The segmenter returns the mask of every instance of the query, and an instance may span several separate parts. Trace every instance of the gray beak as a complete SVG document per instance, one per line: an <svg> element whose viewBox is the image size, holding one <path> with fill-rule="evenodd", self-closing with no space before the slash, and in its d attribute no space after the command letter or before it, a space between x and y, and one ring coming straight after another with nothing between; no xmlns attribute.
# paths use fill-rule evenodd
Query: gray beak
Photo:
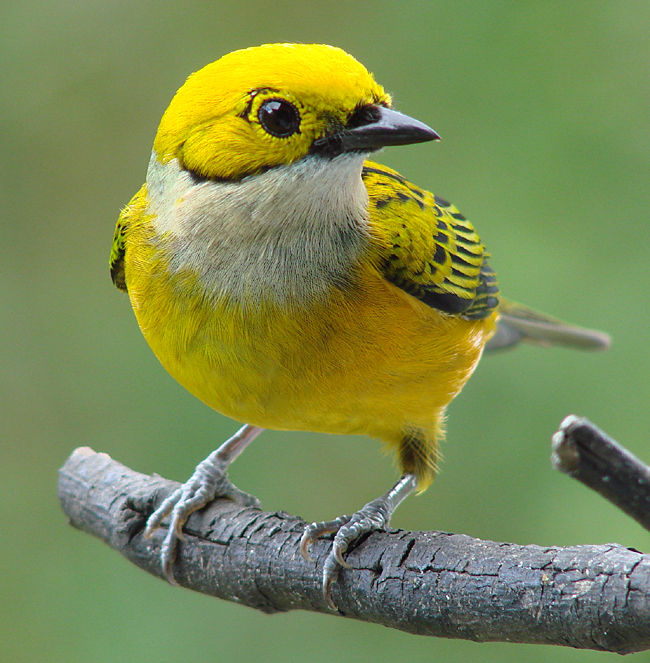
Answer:
<svg viewBox="0 0 650 663"><path fill-rule="evenodd" d="M434 140L440 140L440 136L433 130L423 123L399 112L380 106L371 106L365 115L365 119L352 128L347 128L330 136L316 140L311 148L313 152L327 153L333 156L349 151L372 152L386 146L403 145Z"/></svg>

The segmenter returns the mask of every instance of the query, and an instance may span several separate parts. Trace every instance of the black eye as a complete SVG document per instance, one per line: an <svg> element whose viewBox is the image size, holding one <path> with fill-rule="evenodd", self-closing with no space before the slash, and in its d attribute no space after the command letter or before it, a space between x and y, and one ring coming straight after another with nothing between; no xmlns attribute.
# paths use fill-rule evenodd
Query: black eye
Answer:
<svg viewBox="0 0 650 663"><path fill-rule="evenodd" d="M260 106L258 113L258 119L263 128L270 134L279 138L286 138L299 131L300 123L300 115L296 107L288 101L280 99L269 99Z"/></svg>

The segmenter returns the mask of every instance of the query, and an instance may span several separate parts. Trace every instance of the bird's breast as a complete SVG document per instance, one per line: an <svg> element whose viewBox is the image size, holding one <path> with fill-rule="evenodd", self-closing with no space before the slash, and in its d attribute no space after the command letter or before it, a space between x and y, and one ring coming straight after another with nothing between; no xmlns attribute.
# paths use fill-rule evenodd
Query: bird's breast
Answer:
<svg viewBox="0 0 650 663"><path fill-rule="evenodd" d="M440 314L385 281L374 264L364 224L364 198L351 191L344 195L338 187L334 200L317 187L309 196L303 186L304 171L281 175L298 181L298 193L279 193L277 185L264 195L264 182L255 182L257 199L247 190L194 182L183 174L157 192L155 179L149 186L151 199L149 220L132 231L128 241L125 270L131 301L143 333L163 365L182 385L212 407L236 419L264 427L344 433L368 433L386 439L405 422L431 424L467 380L477 362L490 329L487 321L469 321Z"/></svg>
<svg viewBox="0 0 650 663"><path fill-rule="evenodd" d="M175 160L162 165L153 155L149 170L148 183L152 229L169 273L183 278L190 274L194 276L208 295L240 302L271 301L287 305L297 302L307 304L327 294L330 287L348 287L356 266L368 250L369 236L367 228L367 192L360 178L363 159L357 155L328 161L318 158L312 158L236 182L199 180L180 168Z"/></svg>

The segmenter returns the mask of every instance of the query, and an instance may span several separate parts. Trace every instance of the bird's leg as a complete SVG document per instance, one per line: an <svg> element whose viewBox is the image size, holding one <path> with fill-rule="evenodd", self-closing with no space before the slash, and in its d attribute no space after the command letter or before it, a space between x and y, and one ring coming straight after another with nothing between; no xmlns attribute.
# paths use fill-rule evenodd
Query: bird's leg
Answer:
<svg viewBox="0 0 650 663"><path fill-rule="evenodd" d="M331 584L335 582L341 567L352 568L342 557L352 542L362 534L389 527L391 517L395 510L404 499L417 489L417 480L415 474L405 474L399 480L385 495L371 501L351 516L342 516L332 521L313 523L305 527L300 544L301 553L305 559L310 560L309 551L309 546L320 537L328 533L336 532L331 551L325 562L323 570L323 594L327 603L332 609L337 610L331 598Z"/></svg>
<svg viewBox="0 0 650 663"><path fill-rule="evenodd" d="M148 519L144 534L149 539L171 512L169 527L161 548L161 562L163 573L172 586L178 584L174 578L172 566L175 558L178 541L183 539L182 529L190 514L206 505L216 497L226 497L243 506L261 507L259 500L236 487L228 478L227 471L229 466L264 429L246 424L238 432L226 441L197 466L193 474L188 481L170 495Z"/></svg>

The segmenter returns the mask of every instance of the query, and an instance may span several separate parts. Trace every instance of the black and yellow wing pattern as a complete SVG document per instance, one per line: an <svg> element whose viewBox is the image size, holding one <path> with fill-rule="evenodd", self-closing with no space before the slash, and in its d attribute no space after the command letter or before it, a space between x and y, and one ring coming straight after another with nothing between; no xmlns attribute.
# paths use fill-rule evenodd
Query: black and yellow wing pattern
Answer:
<svg viewBox="0 0 650 663"><path fill-rule="evenodd" d="M143 185L139 191L122 211L116 224L109 262L111 279L116 287L124 292L128 290L125 276L124 263L126 248L126 237L130 228L143 220L146 207L146 185Z"/></svg>
<svg viewBox="0 0 650 663"><path fill-rule="evenodd" d="M367 161L361 174L368 191L370 224L379 246L380 269L387 280L424 303L445 313L469 319L487 318L498 308L497 330L486 346L486 351L510 348L522 342L544 345L559 345L586 350L602 350L609 347L611 340L605 333L572 325L519 304L500 297L495 273L488 264L489 256L470 222L449 202L412 184L392 169Z"/></svg>
<svg viewBox="0 0 650 663"><path fill-rule="evenodd" d="M369 195L369 213L372 230L378 234L381 250L382 270L386 279L422 302L447 314L458 315L468 319L480 319L490 316L499 303L496 275L487 262L489 256L470 222L450 203L412 184L392 169L367 161L361 174Z"/></svg>

